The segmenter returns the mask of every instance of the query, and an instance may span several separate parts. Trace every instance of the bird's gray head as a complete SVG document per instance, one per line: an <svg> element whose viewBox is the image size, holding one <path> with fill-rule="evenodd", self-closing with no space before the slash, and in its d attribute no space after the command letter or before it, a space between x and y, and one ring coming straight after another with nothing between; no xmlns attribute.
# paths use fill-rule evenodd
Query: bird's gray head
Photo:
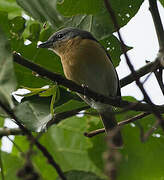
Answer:
<svg viewBox="0 0 164 180"><path fill-rule="evenodd" d="M92 35L92 34L87 31L81 30L77 28L75 28L69 27L71 28L65 28L61 30L56 32L45 42L44 42L37 47L42 48L49 48L55 51L55 48L57 48L59 44L63 45L63 42L65 42L76 37L80 37L82 39L87 39L96 40Z"/></svg>

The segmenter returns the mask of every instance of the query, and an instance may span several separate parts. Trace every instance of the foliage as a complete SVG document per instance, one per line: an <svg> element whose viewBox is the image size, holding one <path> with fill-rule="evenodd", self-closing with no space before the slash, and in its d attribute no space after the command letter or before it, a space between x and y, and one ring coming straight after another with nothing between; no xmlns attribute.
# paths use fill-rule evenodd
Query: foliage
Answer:
<svg viewBox="0 0 164 180"><path fill-rule="evenodd" d="M77 179L88 180L102 180L107 178L104 172L105 162L103 156L107 149L104 133L91 138L84 137L84 133L95 129L102 128L102 124L97 116L92 116L87 114L80 117L75 116L65 119L58 124L51 126L47 131L46 126L47 122L51 119L53 114L66 112L87 106L75 93L69 91L64 87L60 87L49 80L39 76L31 70L12 62L12 52L15 51L19 53L28 60L40 65L49 70L64 75L62 67L58 56L51 52L45 49L38 49L37 46L38 41L45 41L55 31L62 28L71 26L76 27L90 31L100 42L110 54L115 67L119 65L122 52L119 40L112 34L115 30L112 22L102 0L18 0L0 0L0 100L9 108L13 108L15 114L21 122L31 131L45 131L39 140L49 151L65 173L66 177L71 180ZM155 121L154 117L150 115L135 123L126 125L122 129L123 133L124 145L123 149L119 150L121 156L121 160L118 167L118 180L133 179L147 180L164 179L163 167L164 163L164 139L160 129L143 144L140 139L141 127L146 131L152 126ZM13 146L12 153L1 152L1 158L4 165L3 168L5 180L13 180L18 179L17 173L24 161L24 157L20 155L19 146L25 154L29 149L29 142L26 136L16 136L14 142L17 146ZM122 1L118 0L111 0L112 7L115 12L120 28L127 24L130 20L137 12L142 4L143 0L126 0ZM44 180L59 180L58 174L47 162L45 158L35 146L31 159L35 169ZM20 103L15 103L11 93L22 87L31 91L25 95ZM139 114L139 112L128 111L117 115L117 120L122 121ZM0 126L3 127L4 120L8 115L0 108ZM131 47L126 46L127 51L131 49ZM132 97L125 97L127 101ZM86 112L93 113L90 109Z"/></svg>

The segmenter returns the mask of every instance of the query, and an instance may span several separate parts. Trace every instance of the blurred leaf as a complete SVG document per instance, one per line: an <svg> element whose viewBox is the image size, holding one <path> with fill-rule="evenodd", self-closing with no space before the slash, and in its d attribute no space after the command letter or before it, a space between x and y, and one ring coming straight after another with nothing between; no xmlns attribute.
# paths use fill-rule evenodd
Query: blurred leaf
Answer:
<svg viewBox="0 0 164 180"><path fill-rule="evenodd" d="M5 152L1 152L3 165L5 180L20 180L17 176L17 174L16 176L18 170L22 167L23 163L22 165L22 161L19 156L15 156L11 154Z"/></svg>
<svg viewBox="0 0 164 180"><path fill-rule="evenodd" d="M38 20L42 22L48 21L55 27L59 27L59 26L61 23L61 19L62 17L57 13L56 8L56 0L34 0L36 1L30 0L16 0L19 6L20 6L33 17L33 18Z"/></svg>
<svg viewBox="0 0 164 180"><path fill-rule="evenodd" d="M4 123L4 117L0 116L0 127L3 127Z"/></svg>
<svg viewBox="0 0 164 180"><path fill-rule="evenodd" d="M0 20L0 24L2 31L3 29L3 34L4 32L6 36L9 37L10 33L9 30L10 32L10 28L8 18L8 14L5 12L0 11L0 18L1 16Z"/></svg>
<svg viewBox="0 0 164 180"><path fill-rule="evenodd" d="M163 179L164 177L163 170L164 160L163 156L164 148L164 139L163 135L159 138L151 136L147 142L142 144L139 138L140 137L139 130L137 127L132 127L129 125L125 125L127 126L123 129L124 141L124 148L125 149L121 150L122 156L122 160L120 164L120 168L118 176L118 180L131 179L135 180L139 179L141 180L150 179L148 180Z"/></svg>
<svg viewBox="0 0 164 180"><path fill-rule="evenodd" d="M11 94L16 88L16 80L13 65L12 56L10 51L10 47L6 37L4 33L3 32L3 28L1 28L2 25L0 24L0 59L0 98L2 102L11 107L15 106L14 105L12 101Z"/></svg>
<svg viewBox="0 0 164 180"><path fill-rule="evenodd" d="M45 28L43 28L40 34L40 39L39 40L43 42L47 40L55 31L52 27L53 26L50 26L47 22L45 25Z"/></svg>
<svg viewBox="0 0 164 180"><path fill-rule="evenodd" d="M34 41L38 41L39 40L40 30L41 32L41 27L39 23L35 23L31 24L29 28L30 34L28 37L29 40L33 42Z"/></svg>
<svg viewBox="0 0 164 180"><path fill-rule="evenodd" d="M69 171L65 173L64 173L66 178L68 179L66 180L103 180L103 179L94 174L94 173L82 171L78 171L72 170L74 171ZM58 177L56 180L60 180L62 179Z"/></svg>
<svg viewBox="0 0 164 180"><path fill-rule="evenodd" d="M164 0L159 0L162 6L164 7Z"/></svg>
<svg viewBox="0 0 164 180"><path fill-rule="evenodd" d="M10 28L12 32L12 34L15 33L19 34L18 35L18 37L22 34L25 28L25 22L26 22L24 18L20 16L18 16L16 17L11 20L10 21Z"/></svg>
<svg viewBox="0 0 164 180"><path fill-rule="evenodd" d="M106 145L105 138L105 133L104 133L97 135L91 138L90 139L91 143L92 141L92 145L88 150L88 154L90 158L97 168L99 168L103 173L104 169L105 163L104 164L103 154L105 151L107 147ZM103 128L103 125L99 117L87 116L88 122L88 127L87 132L88 132L98 129ZM95 156L95 154L97 154L100 156Z"/></svg>
<svg viewBox="0 0 164 180"><path fill-rule="evenodd" d="M12 18L16 16L20 16L22 12L22 10L17 4L15 0L0 0L0 11L8 12L9 13L9 17Z"/></svg>

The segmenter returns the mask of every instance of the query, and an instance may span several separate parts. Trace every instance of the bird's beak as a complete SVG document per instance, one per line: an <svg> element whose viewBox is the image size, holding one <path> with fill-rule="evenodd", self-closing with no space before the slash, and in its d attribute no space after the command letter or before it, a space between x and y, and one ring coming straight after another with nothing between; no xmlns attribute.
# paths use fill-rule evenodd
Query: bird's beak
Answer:
<svg viewBox="0 0 164 180"><path fill-rule="evenodd" d="M38 48L52 48L53 46L53 42L50 38L50 40L48 40L38 45Z"/></svg>

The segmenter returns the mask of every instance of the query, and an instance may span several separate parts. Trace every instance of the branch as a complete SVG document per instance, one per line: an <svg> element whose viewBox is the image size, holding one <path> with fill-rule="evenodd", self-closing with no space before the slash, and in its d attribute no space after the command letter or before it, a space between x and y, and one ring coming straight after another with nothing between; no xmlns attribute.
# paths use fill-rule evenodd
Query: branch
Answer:
<svg viewBox="0 0 164 180"><path fill-rule="evenodd" d="M151 13L155 27L157 36L158 37L158 41L160 49L160 50L164 50L164 32L163 27L160 16L159 11L157 5L157 0L149 0L149 9Z"/></svg>
<svg viewBox="0 0 164 180"><path fill-rule="evenodd" d="M19 128L9 128L3 127L5 128L0 128L0 137L12 135L25 135L24 131L23 131Z"/></svg>
<svg viewBox="0 0 164 180"><path fill-rule="evenodd" d="M164 87L163 78L162 74L163 76L163 71L160 67L158 70L154 72L158 83L160 87L163 94L164 96Z"/></svg>
<svg viewBox="0 0 164 180"><path fill-rule="evenodd" d="M142 82L141 84L140 80L137 75L135 70L134 69L134 68L126 52L126 50L123 39L122 38L120 31L119 33L119 28L120 28L117 21L115 14L108 0L104 0L106 7L110 15L113 22L115 28L118 34L120 42L121 42L121 47L122 51L124 54L126 61L126 62L128 66L131 71L132 74L135 79L137 85L140 89L143 94L145 102L147 102L147 103L150 107L152 111L157 118L157 119L159 122L163 130L164 130L164 120L160 113L156 107L152 102L150 98L144 88Z"/></svg>
<svg viewBox="0 0 164 180"><path fill-rule="evenodd" d="M66 179L63 172L62 171L59 165L57 164L53 158L53 157L47 150L43 145L38 142L27 128L23 126L17 118L12 110L8 108L0 101L0 106L10 117L10 118L14 119L16 123L23 132L27 135L29 140L34 143L37 147L47 159L50 164L55 168L59 176L60 176L62 180L66 180Z"/></svg>
<svg viewBox="0 0 164 180"><path fill-rule="evenodd" d="M118 121L118 126L122 126L136 121L143 118L144 117L148 116L149 115L151 114L147 112L146 113L142 113L126 120L119 122ZM86 131L84 134L87 138L88 137L93 137L94 136L105 132L105 128L101 128L103 129L98 129L87 133Z"/></svg>
<svg viewBox="0 0 164 180"><path fill-rule="evenodd" d="M99 101L103 103L122 108L131 108L131 110L140 111L147 111L151 112L152 110L149 105L150 104L142 103L135 103L127 101L122 100L119 98L107 97L90 90L86 87L82 87L79 85L78 85L72 81L67 79L60 75L55 73L53 73L47 70L42 67L27 60L21 56L15 53L13 55L14 62L15 62L21 65L30 69L35 72L41 76L45 77L56 83L57 83L66 87L73 91L74 91L89 97L95 100L95 101ZM157 104L156 108L162 113L164 112L164 106L158 106Z"/></svg>
<svg viewBox="0 0 164 180"><path fill-rule="evenodd" d="M161 67L161 65L158 59L156 59L156 60L147 64L138 70L136 72L136 76L139 78L147 74L148 73L153 71L153 72L157 69ZM133 75L131 74L127 76L120 80L120 86L123 87L133 82L134 80L135 82L135 79Z"/></svg>

